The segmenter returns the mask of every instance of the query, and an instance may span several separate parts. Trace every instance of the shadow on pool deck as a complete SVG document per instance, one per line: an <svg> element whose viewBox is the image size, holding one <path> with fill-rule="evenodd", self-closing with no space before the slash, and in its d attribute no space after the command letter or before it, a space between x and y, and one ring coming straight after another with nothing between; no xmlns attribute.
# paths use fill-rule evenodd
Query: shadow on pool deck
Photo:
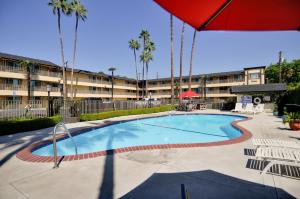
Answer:
<svg viewBox="0 0 300 199"><path fill-rule="evenodd" d="M181 184L185 184L186 188L190 195L190 198L220 198L224 199L241 198L245 199L268 198L295 198L284 190L265 185L244 180L230 176L211 170L205 170L203 171L177 173L156 173L154 174L140 185L122 197L122 199L137 199L141 198L145 199L162 198L167 199L180 198L181 194Z"/></svg>
<svg viewBox="0 0 300 199"><path fill-rule="evenodd" d="M114 191L114 150L108 150L105 158L104 169L103 167L104 172L103 175L102 182L99 188L98 198L101 199L111 199L115 196L113 195ZM113 141L118 139L123 141L127 138L133 138L137 136L131 132L139 129L134 125L130 124L127 125L127 130L114 129L106 130L100 135L97 136L97 139L104 139L106 136L108 139L106 148L110 149L113 148Z"/></svg>

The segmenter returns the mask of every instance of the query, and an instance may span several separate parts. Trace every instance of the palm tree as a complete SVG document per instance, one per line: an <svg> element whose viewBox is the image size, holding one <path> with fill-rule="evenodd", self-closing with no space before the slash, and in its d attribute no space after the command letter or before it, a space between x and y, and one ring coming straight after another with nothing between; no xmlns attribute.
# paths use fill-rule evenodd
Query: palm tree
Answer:
<svg viewBox="0 0 300 199"><path fill-rule="evenodd" d="M87 9L81 4L79 0L75 0L71 3L70 7L71 11L75 12L76 21L75 24L75 31L74 40L73 57L72 62L71 79L71 99L73 100L74 93L73 90L73 80L75 64L76 52L77 42L77 38L78 22L80 18L84 22L87 17Z"/></svg>
<svg viewBox="0 0 300 199"><path fill-rule="evenodd" d="M112 97L111 96L113 102L114 100L114 71L117 69L115 67L111 67L107 70L111 71L111 76L112 90L111 95Z"/></svg>
<svg viewBox="0 0 300 199"><path fill-rule="evenodd" d="M150 35L148 31L146 30L142 30L139 36L140 40L141 38L143 42L143 49L145 50L146 45L150 38ZM144 76L145 78L145 62L141 60L143 62L142 77L143 82L145 80ZM142 95L144 99L144 89L145 89L143 85L143 88Z"/></svg>
<svg viewBox="0 0 300 199"><path fill-rule="evenodd" d="M171 50L171 104L174 104L174 54L173 37L173 16L174 15L170 14L170 38L171 42L170 40Z"/></svg>
<svg viewBox="0 0 300 199"><path fill-rule="evenodd" d="M47 4L51 7L54 15L58 14L57 15L58 31L59 35L61 52L61 57L63 73L63 98L64 104L63 102L64 109L63 120L65 119L66 103L67 94L66 91L66 81L65 76L66 78L65 69L64 48L63 45L63 37L61 29L61 12L64 14L70 14L70 11L68 3L67 4L66 0L52 0Z"/></svg>
<svg viewBox="0 0 300 199"><path fill-rule="evenodd" d="M196 35L197 31L195 28L194 32L192 44L191 55L190 60L190 64L189 79L189 90L191 90L192 76L192 66L193 58L194 50Z"/></svg>
<svg viewBox="0 0 300 199"><path fill-rule="evenodd" d="M153 60L152 50L153 51L155 50L155 46L154 42L153 42L149 39L147 43L146 44L145 48L140 57L140 60L144 63L146 64L146 78L145 82L146 92L146 97L148 97L148 76L149 62Z"/></svg>
<svg viewBox="0 0 300 199"><path fill-rule="evenodd" d="M204 101L206 101L206 82L207 84L208 76L206 75L201 78L202 80L202 92L204 97Z"/></svg>
<svg viewBox="0 0 300 199"><path fill-rule="evenodd" d="M182 66L183 58L183 51L184 39L184 35L185 23L183 22L181 34L181 41L180 56L180 71L179 86L179 96L182 92L182 78L183 64ZM180 97L180 103L182 99Z"/></svg>
<svg viewBox="0 0 300 199"><path fill-rule="evenodd" d="M131 39L129 42L129 48L133 50L134 54L135 65L136 73L136 99L138 100L139 93L138 88L138 72L136 58L136 50L139 50L140 46L139 42L137 40Z"/></svg>
<svg viewBox="0 0 300 199"><path fill-rule="evenodd" d="M31 62L28 60L23 60L19 63L20 65L21 66L22 66L26 68L27 74L27 83L28 97L27 95L28 99L28 104L29 104L31 96L31 88L30 84L31 80L31 67L30 69Z"/></svg>

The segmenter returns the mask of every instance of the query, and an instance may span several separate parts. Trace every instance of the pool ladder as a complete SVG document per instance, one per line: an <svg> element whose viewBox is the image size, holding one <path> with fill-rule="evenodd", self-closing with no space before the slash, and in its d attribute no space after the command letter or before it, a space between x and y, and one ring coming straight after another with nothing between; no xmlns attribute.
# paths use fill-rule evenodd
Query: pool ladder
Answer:
<svg viewBox="0 0 300 199"><path fill-rule="evenodd" d="M62 127L64 130L66 132L73 143L74 145L76 156L77 154L77 146L69 130L63 122L59 122L61 123L56 124L53 131L53 144L54 160L54 167L52 168L58 168L57 152L56 143L56 134L59 127Z"/></svg>

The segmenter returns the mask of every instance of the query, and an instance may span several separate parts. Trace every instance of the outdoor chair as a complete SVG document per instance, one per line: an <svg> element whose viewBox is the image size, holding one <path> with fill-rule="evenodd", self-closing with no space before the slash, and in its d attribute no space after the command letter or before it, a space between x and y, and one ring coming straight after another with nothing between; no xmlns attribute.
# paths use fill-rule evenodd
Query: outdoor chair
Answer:
<svg viewBox="0 0 300 199"><path fill-rule="evenodd" d="M256 150L256 155L255 153L256 158L262 159L264 161L269 161L266 166L261 172L261 174L265 174L273 165L278 164L293 166L300 166L300 150L295 149L291 149L274 147L261 147ZM280 173L281 175L281 170Z"/></svg>
<svg viewBox="0 0 300 199"><path fill-rule="evenodd" d="M255 148L264 147L274 147L289 148L300 149L300 142L286 140L276 139L265 139L261 138L259 139L252 139L252 144L257 147Z"/></svg>
<svg viewBox="0 0 300 199"><path fill-rule="evenodd" d="M255 113L260 113L264 112L264 104L258 104L254 109Z"/></svg>
<svg viewBox="0 0 300 199"><path fill-rule="evenodd" d="M242 103L236 103L235 105L235 109L231 110L231 112L242 112L244 110L242 106Z"/></svg>
<svg viewBox="0 0 300 199"><path fill-rule="evenodd" d="M245 113L250 113L255 114L253 103L247 103L245 109L244 109L240 112Z"/></svg>

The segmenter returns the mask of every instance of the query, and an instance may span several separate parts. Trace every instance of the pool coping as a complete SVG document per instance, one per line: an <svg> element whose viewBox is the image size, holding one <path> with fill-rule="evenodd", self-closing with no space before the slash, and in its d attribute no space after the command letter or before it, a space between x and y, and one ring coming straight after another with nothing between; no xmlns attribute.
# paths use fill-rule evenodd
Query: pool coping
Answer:
<svg viewBox="0 0 300 199"><path fill-rule="evenodd" d="M252 137L252 135L249 130L237 124L246 121L253 119L250 117L240 115L224 114L196 113L184 114L179 113L174 115L217 115L238 116L243 117L246 119L231 122L231 125L242 133L240 137L227 140L211 142L204 143L168 144L147 145L127 147L100 151L87 153L83 154L73 155L58 156L58 161L67 161L80 160L92 158L109 155L117 153L121 153L133 151L148 150L166 149L175 148L181 148L202 147L217 146L233 144L239 143L247 140ZM53 162L54 160L53 156L40 156L31 153L35 149L40 148L51 143L53 138L48 138L48 139L41 141L36 142L31 144L16 154L16 157L24 161L30 162L41 163ZM153 116L140 118L128 119L116 121L109 121L103 124L91 127L83 127L78 129L71 132L72 136L75 136L86 132L95 129L101 128L112 125L125 122L133 121L137 119L145 119L150 118L168 116L166 115L162 115L158 116ZM66 134L61 134L56 137L57 141L69 138Z"/></svg>

